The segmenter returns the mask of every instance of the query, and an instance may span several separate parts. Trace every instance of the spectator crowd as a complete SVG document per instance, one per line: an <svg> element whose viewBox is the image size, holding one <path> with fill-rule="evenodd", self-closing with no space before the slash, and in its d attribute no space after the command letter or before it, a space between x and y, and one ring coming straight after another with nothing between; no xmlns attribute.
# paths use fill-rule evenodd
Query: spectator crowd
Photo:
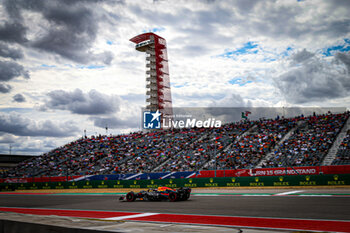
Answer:
<svg viewBox="0 0 350 233"><path fill-rule="evenodd" d="M335 158L332 163L334 165L350 165L350 128L347 132L345 137L339 147Z"/></svg>
<svg viewBox="0 0 350 233"><path fill-rule="evenodd" d="M320 165L344 124L347 119L348 115L344 114L326 114L328 115L312 116L306 118L302 125L294 131L292 135L279 146L279 148L274 151L274 155L266 163L263 167L275 167L298 166L316 166Z"/></svg>
<svg viewBox="0 0 350 233"><path fill-rule="evenodd" d="M153 172L184 171L193 171L207 169L225 169L254 168L269 152L273 153L270 159L264 163L262 167L309 166L320 165L348 117L348 113L341 114L329 114L304 117L265 119L254 121L247 120L235 123L225 124L218 128L190 128L140 132L114 136L101 136L84 137L37 157L22 162L6 173L2 174L2 177L27 177L108 174L118 173L125 174ZM350 130L340 147L334 164L350 164L349 153ZM284 138L287 134L293 131L288 139ZM279 143L284 137L283 143Z"/></svg>

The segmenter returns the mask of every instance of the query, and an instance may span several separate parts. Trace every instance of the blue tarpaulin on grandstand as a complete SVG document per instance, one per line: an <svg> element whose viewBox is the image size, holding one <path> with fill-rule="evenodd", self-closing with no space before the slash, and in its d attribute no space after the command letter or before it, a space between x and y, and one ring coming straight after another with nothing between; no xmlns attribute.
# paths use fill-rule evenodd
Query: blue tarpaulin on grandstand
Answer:
<svg viewBox="0 0 350 233"><path fill-rule="evenodd" d="M171 172L151 173L147 173L129 174L125 174L105 175L94 175L87 177L81 180L138 180L143 179L141 180L148 179L169 179L184 178L188 178L194 176L195 176L196 172L190 171L192 172Z"/></svg>

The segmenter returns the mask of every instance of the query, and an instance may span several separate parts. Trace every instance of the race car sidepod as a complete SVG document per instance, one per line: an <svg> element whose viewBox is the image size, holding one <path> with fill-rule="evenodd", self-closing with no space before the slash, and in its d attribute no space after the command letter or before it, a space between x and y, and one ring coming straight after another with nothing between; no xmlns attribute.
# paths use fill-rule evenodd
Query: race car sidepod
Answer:
<svg viewBox="0 0 350 233"><path fill-rule="evenodd" d="M173 189L168 187L161 186L156 189L150 189L146 191L141 191L137 193L133 192L134 191L129 192L124 196L120 196L119 200L123 201L132 202L136 200L151 201L159 201L168 200L172 202L179 201L184 201L189 199L191 191L191 189L186 187L186 188Z"/></svg>

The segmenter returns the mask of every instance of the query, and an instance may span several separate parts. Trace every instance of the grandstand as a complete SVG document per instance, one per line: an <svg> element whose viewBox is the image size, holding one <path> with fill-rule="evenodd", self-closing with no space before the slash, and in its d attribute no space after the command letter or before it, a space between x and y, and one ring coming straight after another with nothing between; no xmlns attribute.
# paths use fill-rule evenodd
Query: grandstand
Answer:
<svg viewBox="0 0 350 233"><path fill-rule="evenodd" d="M338 115L318 116L309 119L304 122L294 131L292 135L279 146L274 152L275 156L266 162L265 167L275 167L298 166L319 166L338 135L344 124L346 119L343 115L339 114Z"/></svg>
<svg viewBox="0 0 350 233"><path fill-rule="evenodd" d="M332 165L350 165L350 128L348 131L347 129L346 135L341 143L337 152L336 158L333 160Z"/></svg>
<svg viewBox="0 0 350 233"><path fill-rule="evenodd" d="M21 161L27 160L34 157L33 155L23 155L5 154L0 154L0 172L2 173L9 170L14 167L18 165L18 163L23 162Z"/></svg>
<svg viewBox="0 0 350 233"><path fill-rule="evenodd" d="M172 129L147 132L136 132L124 135L111 136L85 137L55 149L38 157L33 157L20 163L16 166L2 174L2 178L14 178L60 176L74 176L120 174L137 174L161 172L183 172L203 170L230 169L252 169L260 167L281 167L320 166L325 159L330 157L329 152L331 147L335 145L340 135L344 136L340 144L336 155L330 164L337 165L350 164L349 153L350 130L348 122L349 112L340 114L326 114L313 116L251 121L243 121L223 125L219 128L196 128Z"/></svg>

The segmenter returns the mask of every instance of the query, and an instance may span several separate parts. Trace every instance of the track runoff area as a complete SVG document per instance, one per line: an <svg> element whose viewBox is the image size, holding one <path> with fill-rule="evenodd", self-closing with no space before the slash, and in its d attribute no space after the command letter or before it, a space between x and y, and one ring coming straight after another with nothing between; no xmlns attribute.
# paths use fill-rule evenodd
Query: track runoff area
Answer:
<svg viewBox="0 0 350 233"><path fill-rule="evenodd" d="M104 192L97 192L79 193L56 193L6 192L0 193L0 211L45 216L53 215L60 216L95 219L111 221L127 221L181 224L191 224L205 226L211 226L261 230L265 229L287 231L346 232L350 232L350 188L318 189L307 189L296 189L194 189L189 200L181 202L147 202L143 201L129 202L119 202L119 196L126 193L111 190Z"/></svg>

